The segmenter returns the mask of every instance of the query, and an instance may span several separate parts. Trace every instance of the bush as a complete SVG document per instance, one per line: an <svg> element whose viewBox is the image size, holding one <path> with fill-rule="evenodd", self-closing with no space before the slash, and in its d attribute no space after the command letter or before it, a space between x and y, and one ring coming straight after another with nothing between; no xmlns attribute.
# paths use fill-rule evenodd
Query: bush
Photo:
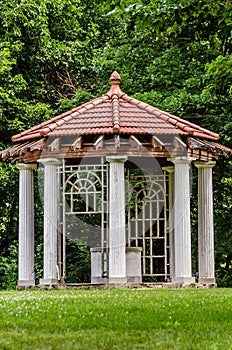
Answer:
<svg viewBox="0 0 232 350"><path fill-rule="evenodd" d="M90 250L88 246L77 240L72 239L67 237L66 244L66 262L67 268L65 281L71 283L89 283L91 279L91 259Z"/></svg>
<svg viewBox="0 0 232 350"><path fill-rule="evenodd" d="M17 247L16 243L12 243L12 244L9 248L9 256L0 256L0 289L16 289L17 279L18 262L17 257Z"/></svg>

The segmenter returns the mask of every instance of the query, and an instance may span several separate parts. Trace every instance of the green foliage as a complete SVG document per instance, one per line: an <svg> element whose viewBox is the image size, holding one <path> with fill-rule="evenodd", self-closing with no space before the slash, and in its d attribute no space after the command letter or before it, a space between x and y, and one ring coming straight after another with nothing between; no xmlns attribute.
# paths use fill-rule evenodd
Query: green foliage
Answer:
<svg viewBox="0 0 232 350"><path fill-rule="evenodd" d="M208 83L207 87L212 94L217 95L224 95L228 96L231 95L232 79L232 57L231 55L224 57L220 54L215 60L210 63L206 63L206 72L204 76L204 81L206 84Z"/></svg>
<svg viewBox="0 0 232 350"><path fill-rule="evenodd" d="M15 289L16 287L17 276L18 266L18 254L17 243L12 241L11 245L8 250L9 255L7 257L1 256L0 257L0 289Z"/></svg>
<svg viewBox="0 0 232 350"><path fill-rule="evenodd" d="M231 196L232 190L232 162L225 161L221 161L215 169L215 177L217 182L214 187L215 217L215 250L216 272L217 281L220 286L227 287L232 285L232 220L231 216L232 204L232 200Z"/></svg>
<svg viewBox="0 0 232 350"><path fill-rule="evenodd" d="M55 114L57 115L62 113L62 112L70 110L75 107L87 102L91 100L95 97L90 91L85 90L81 88L79 88L77 92L76 90L75 96L71 99L67 98L64 98L58 101L56 106L55 107Z"/></svg>
<svg viewBox="0 0 232 350"><path fill-rule="evenodd" d="M17 64L16 56L22 48L21 43L15 42L11 45L7 42L1 42L0 45L0 109L0 131L1 141L6 145L10 142L10 138L12 135L32 126L36 123L38 123L51 117L51 113L50 106L41 102L29 101L24 97L27 95L28 85L22 73L15 73L15 67Z"/></svg>
<svg viewBox="0 0 232 350"><path fill-rule="evenodd" d="M89 283L91 278L91 272L90 267L91 263L90 250L87 245L84 244L75 239L67 238L66 245L66 259L67 267L66 282L75 283Z"/></svg>
<svg viewBox="0 0 232 350"><path fill-rule="evenodd" d="M15 68L16 72L21 71L28 85L27 97L45 102L51 101L58 98L74 96L77 89L77 85L81 84L85 78L86 68L90 61L92 54L90 39L95 31L95 24L90 20L88 12L92 9L78 0L62 1L58 0L54 1L49 0L37 1L39 0L27 1L28 0L21 1L16 0L12 1L1 1L1 8L0 21L2 25L1 30L2 37L12 44L18 41L21 41L21 48L17 55L17 64Z"/></svg>
<svg viewBox="0 0 232 350"><path fill-rule="evenodd" d="M184 0L180 2L173 0L161 1L133 0L110 1L50 0L0 0L0 145L1 149L8 147L12 135L19 132L100 95L108 90L109 84L108 78L113 70L118 70L122 78L121 88L128 94L157 107L187 119L220 134L222 143L232 148L231 98L232 94L232 1ZM231 166L228 161L219 160L214 172L215 192L215 230L216 268L219 285L231 286L231 257L232 253L231 234ZM11 244L17 239L18 175L14 165L0 163L0 196L1 200L0 213L0 254L5 265ZM36 236L37 272L41 270L42 227L40 195L36 191ZM191 200L196 204L196 197Z"/></svg>
<svg viewBox="0 0 232 350"><path fill-rule="evenodd" d="M0 195L1 201L0 208L1 212L0 231L0 251L2 256L8 257L10 253L10 247L12 243L17 239L18 213L18 172L15 166L11 164L5 163L0 163L0 179L1 183L0 190Z"/></svg>

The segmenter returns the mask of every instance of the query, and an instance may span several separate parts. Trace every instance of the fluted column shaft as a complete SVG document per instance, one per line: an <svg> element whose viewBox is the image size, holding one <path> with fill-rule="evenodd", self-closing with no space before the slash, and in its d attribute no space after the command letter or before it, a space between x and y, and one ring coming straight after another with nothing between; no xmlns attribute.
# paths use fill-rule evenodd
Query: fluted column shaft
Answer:
<svg viewBox="0 0 232 350"><path fill-rule="evenodd" d="M195 162L195 165L198 169L198 253L199 283L206 283L215 284L214 256L214 238L213 215L213 197L212 174L212 169L216 162L202 162L198 161L200 162Z"/></svg>
<svg viewBox="0 0 232 350"><path fill-rule="evenodd" d="M18 286L35 286L34 265L34 201L33 170L36 169L36 164L29 164L19 163L18 167L20 171L19 180L19 249L18 272Z"/></svg>
<svg viewBox="0 0 232 350"><path fill-rule="evenodd" d="M174 203L174 233L175 267L173 282L177 283L186 284L190 284L194 282L194 278L192 276L191 247L191 236L190 213L190 177L189 173L190 165L192 158L183 157L171 160L175 165L174 188L174 194L175 198Z"/></svg>
<svg viewBox="0 0 232 350"><path fill-rule="evenodd" d="M168 174L168 201L169 215L168 220L169 240L169 254L170 274L170 279L172 280L175 275L175 257L174 236L174 166L168 166L163 168Z"/></svg>
<svg viewBox="0 0 232 350"><path fill-rule="evenodd" d="M126 244L125 221L125 191L124 168L124 163L128 158L124 156L110 156L106 158L110 165L110 180L109 203L109 283L126 283Z"/></svg>
<svg viewBox="0 0 232 350"><path fill-rule="evenodd" d="M58 184L57 166L60 162L56 159L44 159L40 162L44 165L44 260L43 279L40 280L40 285L53 285L58 283L57 274L57 257L58 251L57 247L58 239L58 191L59 193Z"/></svg>

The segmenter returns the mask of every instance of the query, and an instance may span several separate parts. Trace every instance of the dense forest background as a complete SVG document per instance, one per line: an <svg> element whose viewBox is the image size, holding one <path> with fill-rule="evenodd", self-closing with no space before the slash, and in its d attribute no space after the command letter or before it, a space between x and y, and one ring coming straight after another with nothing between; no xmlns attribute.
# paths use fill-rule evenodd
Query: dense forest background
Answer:
<svg viewBox="0 0 232 350"><path fill-rule="evenodd" d="M51 117L100 95L109 89L109 75L116 69L122 77L121 89L128 94L152 105L198 124L220 134L220 142L232 148L232 0L226 0L136 0L132 1L68 0L0 0L0 150L11 145L11 136ZM0 287L5 288L14 287L17 279L18 172L15 165L6 162L0 165ZM215 245L216 269L218 286L232 287L232 163L230 159L219 159L214 171ZM36 267L38 273L41 269L42 228L40 204L36 204L37 225L36 230ZM196 232L196 199L193 195L192 205L193 227L193 237ZM193 246L197 242L193 239Z"/></svg>

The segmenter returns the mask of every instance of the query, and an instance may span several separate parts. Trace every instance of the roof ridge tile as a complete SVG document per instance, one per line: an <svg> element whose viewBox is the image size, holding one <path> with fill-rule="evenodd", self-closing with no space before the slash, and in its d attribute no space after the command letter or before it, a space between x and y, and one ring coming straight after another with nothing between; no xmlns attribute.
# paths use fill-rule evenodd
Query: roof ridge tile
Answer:
<svg viewBox="0 0 232 350"><path fill-rule="evenodd" d="M115 94L112 98L112 103L113 119L113 131L116 132L120 132L120 120L119 105L118 96L116 95Z"/></svg>

